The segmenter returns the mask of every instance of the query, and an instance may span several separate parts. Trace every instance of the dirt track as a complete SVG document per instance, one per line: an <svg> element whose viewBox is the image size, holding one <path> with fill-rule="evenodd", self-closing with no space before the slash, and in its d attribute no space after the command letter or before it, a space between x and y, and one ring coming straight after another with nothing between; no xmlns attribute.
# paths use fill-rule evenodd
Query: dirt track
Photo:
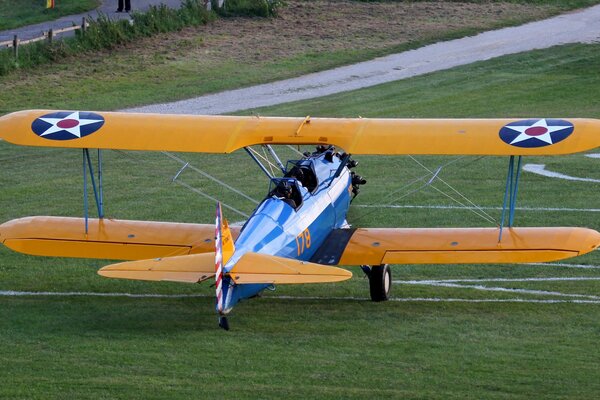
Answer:
<svg viewBox="0 0 600 400"><path fill-rule="evenodd" d="M242 89L228 91L177 102L134 108L127 111L187 114L218 114L318 97L380 84L504 55L549 47L561 44L582 42L587 43L600 41L600 5L587 9L516 27L487 32L474 36L426 46L419 49L383 57L370 61L281 81Z"/></svg>

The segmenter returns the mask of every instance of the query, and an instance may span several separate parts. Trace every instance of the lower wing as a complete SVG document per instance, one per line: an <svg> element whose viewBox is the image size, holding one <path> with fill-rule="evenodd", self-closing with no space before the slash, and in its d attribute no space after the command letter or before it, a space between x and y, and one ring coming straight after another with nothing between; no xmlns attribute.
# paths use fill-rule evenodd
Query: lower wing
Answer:
<svg viewBox="0 0 600 400"><path fill-rule="evenodd" d="M311 260L316 263L330 265L422 264L498 263L548 262L573 257L587 253L600 246L600 233L594 230L583 228L545 228L504 228L500 241L500 230L496 228L429 228L407 229L381 228L361 229L339 229L333 231Z"/></svg>
<svg viewBox="0 0 600 400"><path fill-rule="evenodd" d="M106 219L88 219L88 233L86 233L84 219L63 217L43 217L39 216L13 220L0 225L0 242L13 250L28 254L44 256L92 258L126 260L134 260L202 253L214 252L214 239L215 229L213 224L197 224L181 223L134 221ZM240 227L231 227L233 238L238 236Z"/></svg>

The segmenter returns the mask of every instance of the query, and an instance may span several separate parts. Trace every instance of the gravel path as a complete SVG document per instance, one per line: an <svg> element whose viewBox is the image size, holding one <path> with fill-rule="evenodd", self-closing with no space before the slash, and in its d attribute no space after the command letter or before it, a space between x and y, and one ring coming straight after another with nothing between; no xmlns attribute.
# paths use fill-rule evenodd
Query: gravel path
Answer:
<svg viewBox="0 0 600 400"><path fill-rule="evenodd" d="M73 24L81 24L82 18L89 16L93 18L97 17L99 12L106 15L113 20L129 18L129 13L116 13L118 0L102 0L100 7L87 13L67 16L54 20L5 31L0 31L0 41L12 40L14 35L17 34L21 40L37 37L50 29L56 29L73 26ZM173 8L179 8L183 0L131 0L132 11L145 11L152 5L164 4Z"/></svg>
<svg viewBox="0 0 600 400"><path fill-rule="evenodd" d="M219 114L319 97L341 92L372 86L471 63L504 55L544 48L567 43L588 43L600 41L600 4L593 7L544 20L515 27L486 32L475 36L430 45L414 50L379 58L369 61L290 79L241 89L223 92L171 103L150 105L126 110L133 112L186 114Z"/></svg>

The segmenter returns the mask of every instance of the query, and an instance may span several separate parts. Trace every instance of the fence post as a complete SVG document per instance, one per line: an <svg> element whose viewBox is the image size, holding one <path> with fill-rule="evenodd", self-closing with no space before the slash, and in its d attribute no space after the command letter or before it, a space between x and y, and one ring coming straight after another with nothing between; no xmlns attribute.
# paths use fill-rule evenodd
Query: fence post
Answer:
<svg viewBox="0 0 600 400"><path fill-rule="evenodd" d="M85 35L87 27L86 24L86 18L84 17L82 17L82 24L81 26L82 34Z"/></svg>
<svg viewBox="0 0 600 400"><path fill-rule="evenodd" d="M53 31L52 27L48 32L48 42L51 43L52 43L54 34Z"/></svg>
<svg viewBox="0 0 600 400"><path fill-rule="evenodd" d="M19 60L18 59L18 52L19 40L17 35L15 34L13 38L13 50L15 61Z"/></svg>

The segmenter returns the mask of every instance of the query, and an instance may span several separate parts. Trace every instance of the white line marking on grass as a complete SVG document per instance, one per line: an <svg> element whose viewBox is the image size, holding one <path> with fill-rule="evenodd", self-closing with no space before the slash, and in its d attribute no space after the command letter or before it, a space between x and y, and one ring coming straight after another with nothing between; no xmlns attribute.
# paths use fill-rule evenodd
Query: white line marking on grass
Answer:
<svg viewBox="0 0 600 400"><path fill-rule="evenodd" d="M543 304L566 303L596 304L600 304L600 299L596 300L562 299L523 299L519 298L501 299L472 299L450 298L390 298L389 301L400 302L453 302L476 303L538 303ZM353 297L331 297L309 296L305 297L289 296L269 296L264 298L270 298L284 300L340 300L363 301L371 301L371 298Z"/></svg>
<svg viewBox="0 0 600 400"><path fill-rule="evenodd" d="M489 287L481 285L462 285L454 282L470 281L468 280L453 280L449 281L427 280L415 280L411 281L392 281L396 284L417 285L422 285L438 287L458 288L465 289L472 289L486 291L506 292L528 294L567 297L587 298L589 299L600 300L600 296L579 294L570 294L553 291L536 290L528 289L521 289L498 287ZM518 280L510 280L514 282Z"/></svg>
<svg viewBox="0 0 600 400"><path fill-rule="evenodd" d="M44 292L22 291L0 291L0 296L16 297L33 296L48 296L67 297L80 296L103 297L118 297L141 298L189 298L196 297L200 298L207 297L214 297L209 295L197 294L183 294L179 295L157 294L142 294L120 293L111 293L89 292Z"/></svg>
<svg viewBox="0 0 600 400"><path fill-rule="evenodd" d="M572 299L568 300L560 299L553 300L549 299L540 300L536 299L522 299L518 298L504 299L471 299L449 298L393 298L389 301L408 302L414 301L417 302L453 302L476 303L527 303L550 304L570 303L583 304L600 304L600 300L582 300Z"/></svg>
<svg viewBox="0 0 600 400"><path fill-rule="evenodd" d="M590 182L599 183L600 181L598 179L574 177L567 175L551 171L545 169L545 164L527 164L523 166L523 170L529 172L548 177L574 181Z"/></svg>
<svg viewBox="0 0 600 400"><path fill-rule="evenodd" d="M542 278L487 278L473 279L469 278L459 279L427 280L392 281L394 283L421 283L425 284L434 283L456 283L465 282L469 283L480 282L533 282L556 281L600 281L600 277L544 277Z"/></svg>
<svg viewBox="0 0 600 400"><path fill-rule="evenodd" d="M586 154L585 157L594 158L600 158L600 153L594 153L590 154Z"/></svg>
<svg viewBox="0 0 600 400"><path fill-rule="evenodd" d="M140 298L212 298L212 295L194 294L171 295L155 294L108 293L82 292L42 292L20 291L0 291L0 296L15 297L45 296L56 297L90 296L93 297L117 297ZM583 304L600 304L600 300L559 299L541 299L543 300L514 298L508 299L471 299L449 298L390 298L389 301L400 302L451 302L474 303L517 303L552 304L568 303ZM368 298L364 297L353 297L349 296L343 297L297 296L264 296L263 299L292 300L329 300L372 301Z"/></svg>
<svg viewBox="0 0 600 400"><path fill-rule="evenodd" d="M522 265L543 266L549 266L564 267L569 268L590 269L600 269L600 266L596 265L575 264L563 263L526 263ZM598 249L595 250L600 250L600 248Z"/></svg>
<svg viewBox="0 0 600 400"><path fill-rule="evenodd" d="M472 207L454 206L432 205L399 205L381 204L363 205L359 204L352 207L365 208L379 208L402 209L436 209L459 210L475 210L479 209L488 210L502 210L502 207ZM600 212L600 208L592 208L588 209L574 208L544 207L516 207L515 210L526 211L549 211L566 212L564 211L573 212Z"/></svg>

